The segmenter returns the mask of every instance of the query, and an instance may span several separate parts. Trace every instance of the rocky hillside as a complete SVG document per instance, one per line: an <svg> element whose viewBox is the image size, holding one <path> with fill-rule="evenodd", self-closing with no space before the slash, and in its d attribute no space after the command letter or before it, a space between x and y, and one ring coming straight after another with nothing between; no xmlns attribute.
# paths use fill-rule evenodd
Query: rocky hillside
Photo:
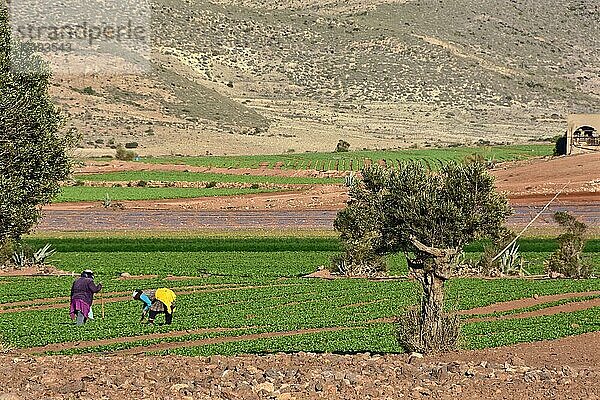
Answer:
<svg viewBox="0 0 600 400"><path fill-rule="evenodd" d="M139 142L139 153L221 154L332 150L339 139L347 140L353 148L383 148L492 142L518 142L561 134L566 128L566 115L573 112L600 112L600 36L598 32L600 5L594 0L514 0L508 1L360 0L277 0L267 3L256 0L153 0L154 70L148 76L83 77L57 76L54 94L86 137L87 147L107 148L112 143Z"/></svg>

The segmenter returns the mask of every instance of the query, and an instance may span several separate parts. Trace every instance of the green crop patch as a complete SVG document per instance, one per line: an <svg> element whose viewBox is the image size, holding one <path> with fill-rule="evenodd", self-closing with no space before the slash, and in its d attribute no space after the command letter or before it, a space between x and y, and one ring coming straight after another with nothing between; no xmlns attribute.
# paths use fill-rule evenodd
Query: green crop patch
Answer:
<svg viewBox="0 0 600 400"><path fill-rule="evenodd" d="M237 174L203 173L176 171L128 171L124 172L119 172L96 174L79 174L74 176L74 179L84 181L102 182L147 181L174 182L204 182L227 183L264 184L296 185L301 184L331 184L344 182L341 178L292 177L278 176L249 175Z"/></svg>
<svg viewBox="0 0 600 400"><path fill-rule="evenodd" d="M53 201L58 203L67 202L81 202L104 201L107 195L111 201L157 200L162 199L195 198L202 197L227 196L262 193L269 193L279 191L275 189L229 188L182 188L162 187L158 188L152 187L100 187L78 186L61 187L61 192Z"/></svg>
<svg viewBox="0 0 600 400"><path fill-rule="evenodd" d="M87 253L100 252L140 252L144 253L159 252L260 252L300 251L304 252L313 251L341 251L340 241L334 237L317 238L287 237L258 238L250 237L194 237L190 238L26 238L24 242L32 248L39 248L49 243L58 251L62 253L73 252L83 252Z"/></svg>
<svg viewBox="0 0 600 400"><path fill-rule="evenodd" d="M280 351L387 352L401 351L395 341L393 324L386 323L417 303L419 298L418 285L406 278L389 280L341 279L328 280L302 277L320 267L329 265L331 258L341 250L336 237L288 237L282 236L240 237L227 235L216 237L86 237L28 237L25 243L35 249L49 241L58 251L49 261L62 271L73 272L73 276L51 277L0 277L0 331L12 333L3 338L8 345L21 349L62 343L87 342L91 344L77 351L73 345L59 351L63 353L113 351L150 346L163 342L176 342L168 353L198 355ZM467 310L500 302L563 293L600 291L599 279L554 280L453 278L446 283L448 310ZM473 348L563 336L600 328L593 321L598 311L585 311L544 319L513 320L467 323L464 333L466 347ZM133 289L169 287L179 294L173 325L151 326L139 324L141 303L129 297ZM96 280L104 284L104 296L96 295L93 308L97 318L81 327L74 326L68 315L68 297L72 282L86 267L95 271ZM552 241L541 239L524 240L526 266L540 272ZM391 275L407 275L406 261L401 254L388 257ZM223 336L223 343L191 347L184 342ZM594 261L599 256L592 241L585 256ZM543 305L520 310L525 311L561 304L572 300L559 300ZM273 334L256 340L246 340L243 335L252 333ZM312 333L277 337L280 332L304 332L308 330ZM477 258L480 249L475 244L467 256ZM24 301L38 308L26 310L26 305L10 304ZM124 271L140 279L121 279ZM156 338L157 332L170 337ZM104 307L105 319L100 318ZM580 301L590 296L584 294Z"/></svg>
<svg viewBox="0 0 600 400"><path fill-rule="evenodd" d="M448 162L461 162L468 156L479 155L486 160L499 162L504 161L520 160L552 154L553 146L549 145L516 145L512 146L462 147L452 148L415 150L411 149L401 150L388 150L374 151L370 150L329 153L312 153L250 156L212 156L190 157L169 157L143 158L144 162L163 164L181 164L193 166L231 168L257 168L266 166L269 168L300 169L357 171L364 167L366 163L377 163L384 160L386 165L393 166L401 162L412 160L419 160L434 169Z"/></svg>

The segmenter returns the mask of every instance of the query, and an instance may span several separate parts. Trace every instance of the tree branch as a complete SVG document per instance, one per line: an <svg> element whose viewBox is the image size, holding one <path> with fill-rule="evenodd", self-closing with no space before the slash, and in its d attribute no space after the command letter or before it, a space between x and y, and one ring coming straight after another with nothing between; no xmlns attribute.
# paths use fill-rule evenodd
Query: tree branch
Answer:
<svg viewBox="0 0 600 400"><path fill-rule="evenodd" d="M428 246L422 243L413 236L411 236L410 239L411 243L420 251L430 255L434 257L446 257L454 255L458 252L456 249L441 249L433 247Z"/></svg>

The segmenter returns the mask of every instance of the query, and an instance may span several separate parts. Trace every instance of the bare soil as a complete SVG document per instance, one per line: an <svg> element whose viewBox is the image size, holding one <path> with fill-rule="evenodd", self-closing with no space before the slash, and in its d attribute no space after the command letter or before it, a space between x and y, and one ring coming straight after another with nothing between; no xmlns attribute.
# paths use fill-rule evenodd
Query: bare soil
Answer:
<svg viewBox="0 0 600 400"><path fill-rule="evenodd" d="M392 398L479 399L483 398L500 399L527 398L535 400L552 398L571 399L600 399L600 353L596 350L600 344L600 332L545 342L529 343L486 350L454 352L440 356L429 356L421 359L407 355L376 355L366 354L344 355L302 353L228 357L218 356L200 357L124 355L46 356L38 357L16 354L0 355L0 399L141 398L186 399L387 399Z"/></svg>
<svg viewBox="0 0 600 400"><path fill-rule="evenodd" d="M30 276L73 276L73 273L60 270L50 265L43 265L45 266L32 267L20 268L9 266L4 266L0 267L0 277L15 277L19 276L23 277Z"/></svg>

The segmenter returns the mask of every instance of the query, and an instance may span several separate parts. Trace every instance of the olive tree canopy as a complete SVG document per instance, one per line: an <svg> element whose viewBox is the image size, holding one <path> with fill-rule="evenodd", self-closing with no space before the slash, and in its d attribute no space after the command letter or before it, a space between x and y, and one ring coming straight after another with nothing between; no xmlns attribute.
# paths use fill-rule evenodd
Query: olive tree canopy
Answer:
<svg viewBox="0 0 600 400"><path fill-rule="evenodd" d="M60 135L59 130L62 121L59 112L53 104L48 93L48 88L50 75L43 61L19 44L15 44L11 53L11 37L7 11L4 6L0 4L0 244L8 238L18 239L32 228L40 216L40 206L49 203L59 190L59 183L67 177L70 171L70 166L66 150L72 138L70 134ZM25 69L36 73L24 73Z"/></svg>
<svg viewBox="0 0 600 400"><path fill-rule="evenodd" d="M350 190L350 199L346 208L339 212L334 224L347 248L352 249L353 243L360 242L362 237L368 237L374 253L381 255L400 252L406 255L410 271L422 285L423 291L419 316L420 331L418 335L421 343L415 350L432 351L440 349L435 343L443 333L444 315L444 282L451 277L457 266L455 262L465 245L476 239L484 237L494 237L501 232L506 218L510 213L506 198L495 191L493 178L482 163L458 164L449 164L436 171L431 171L418 161L401 164L398 169L386 169L379 167L372 167L362 170L362 180L356 180Z"/></svg>

